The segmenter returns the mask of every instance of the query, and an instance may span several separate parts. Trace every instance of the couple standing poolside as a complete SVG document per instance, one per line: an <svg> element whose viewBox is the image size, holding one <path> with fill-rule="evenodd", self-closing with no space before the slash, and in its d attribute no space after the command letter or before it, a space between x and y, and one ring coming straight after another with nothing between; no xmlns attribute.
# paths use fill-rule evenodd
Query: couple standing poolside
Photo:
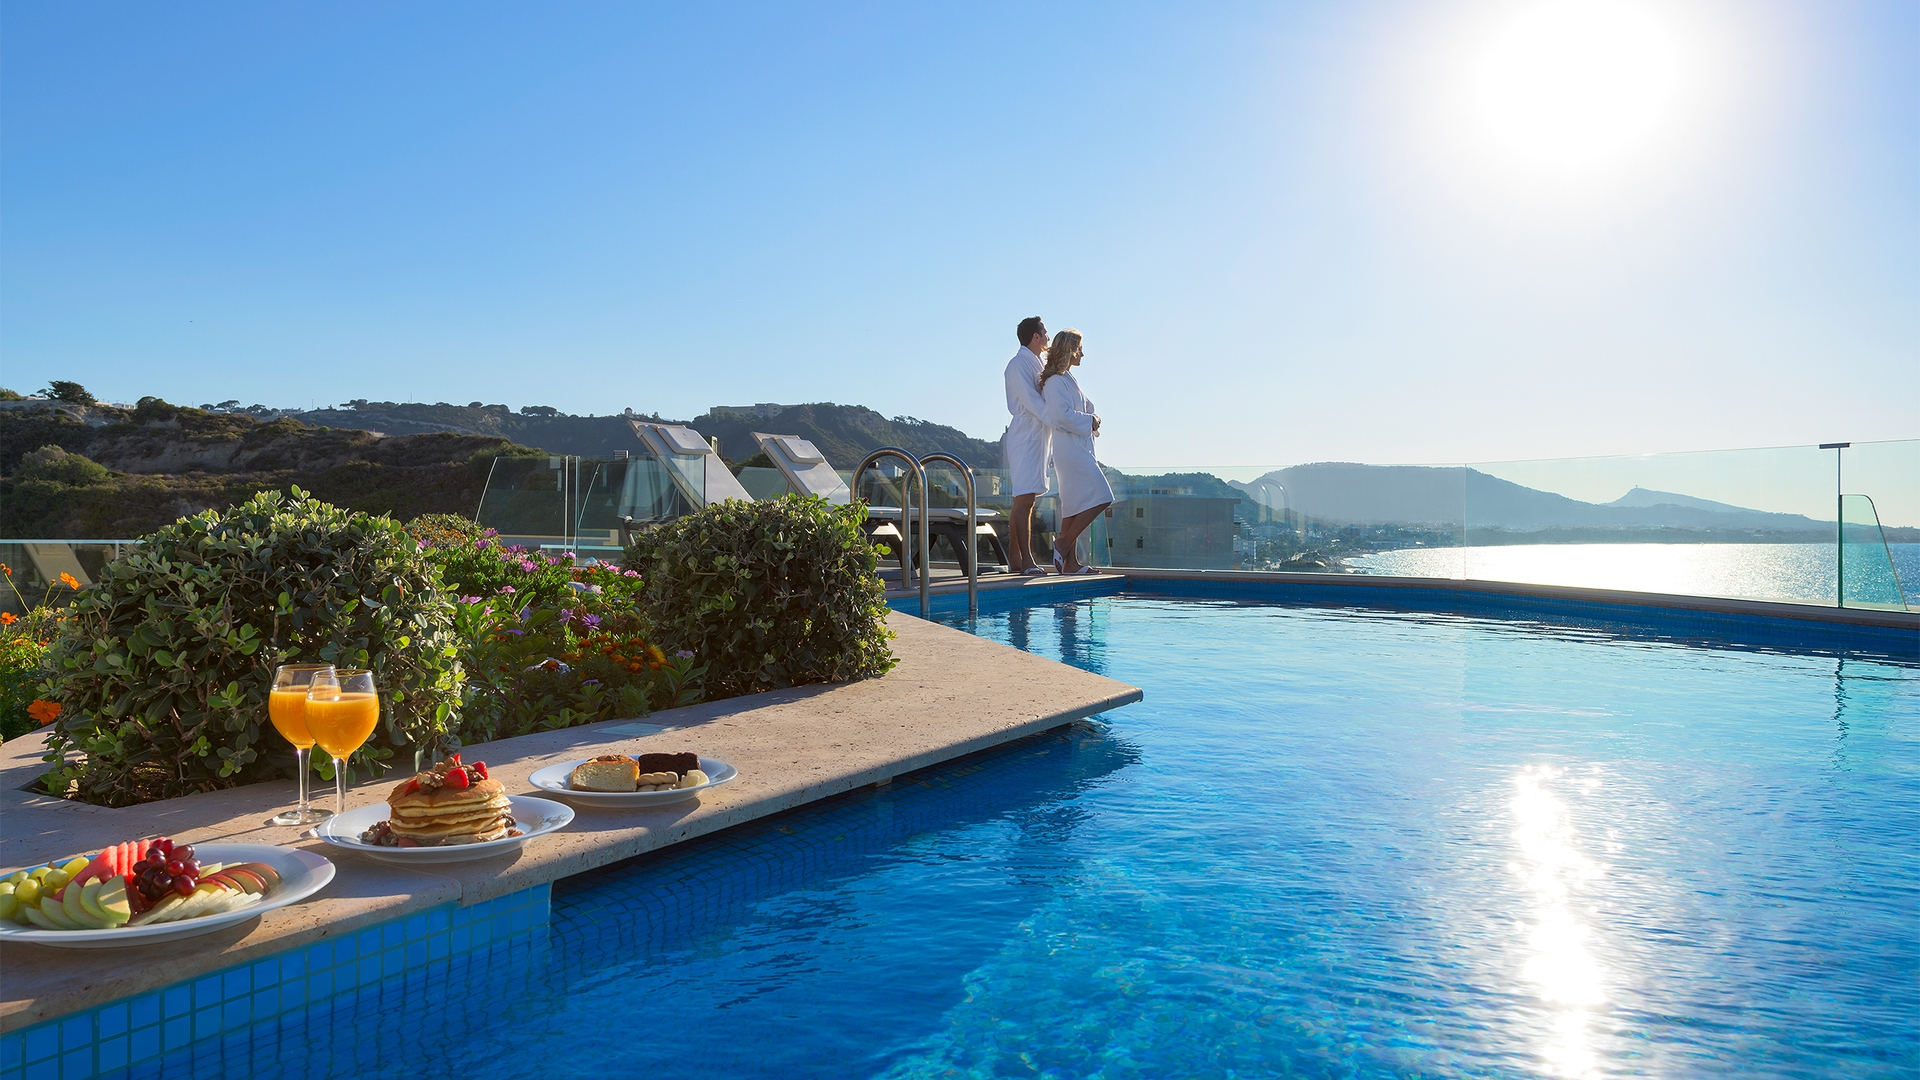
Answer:
<svg viewBox="0 0 1920 1080"><path fill-rule="evenodd" d="M1113 500L1113 492L1095 458L1093 441L1101 422L1071 371L1084 357L1082 335L1076 330L1064 330L1050 340L1043 321L1037 316L1021 320L1015 332L1021 346L1005 369L1006 404L1012 419L1003 439L1013 491L1010 531L1010 571L1023 574L1046 573L1031 551L1031 517L1035 500L1046 491L1049 459L1058 478L1060 523L1051 557L1055 571L1064 574L1093 574L1094 569L1077 561L1077 540Z"/></svg>

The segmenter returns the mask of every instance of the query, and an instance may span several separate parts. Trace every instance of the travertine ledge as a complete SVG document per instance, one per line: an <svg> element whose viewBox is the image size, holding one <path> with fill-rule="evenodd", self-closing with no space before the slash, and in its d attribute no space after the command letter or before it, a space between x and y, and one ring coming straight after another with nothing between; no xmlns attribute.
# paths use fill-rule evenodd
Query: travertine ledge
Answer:
<svg viewBox="0 0 1920 1080"><path fill-rule="evenodd" d="M1140 689L895 612L888 620L899 665L884 677L856 683L777 691L654 714L641 721L613 721L469 747L466 760L485 760L511 794L542 794L526 777L545 766L609 751L691 750L735 764L740 777L690 802L646 811L579 807L570 826L497 858L413 869L355 856L266 822L295 799L291 780L119 809L104 809L22 791L46 767L40 738L19 739L0 747L0 867L13 869L159 832L191 843L244 842L298 847L324 854L338 866L335 880L315 897L207 935L124 950L73 950L9 943L0 946L0 1031L7 1031L446 903L473 903L557 879L900 775L1137 701ZM364 783L348 793L350 808L382 801L388 782Z"/></svg>

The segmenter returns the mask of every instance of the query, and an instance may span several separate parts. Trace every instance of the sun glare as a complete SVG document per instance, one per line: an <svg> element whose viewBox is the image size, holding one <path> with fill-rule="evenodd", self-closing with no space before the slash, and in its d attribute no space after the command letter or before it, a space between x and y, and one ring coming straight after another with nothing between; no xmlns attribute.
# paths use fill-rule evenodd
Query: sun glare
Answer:
<svg viewBox="0 0 1920 1080"><path fill-rule="evenodd" d="M1520 187L1551 190L1588 189L1616 184L1653 161L1674 140L1687 117L1689 57L1681 26L1668 8L1634 0L1532 0L1528 3L1502 5L1464 39L1455 75L1454 126L1478 167Z"/></svg>

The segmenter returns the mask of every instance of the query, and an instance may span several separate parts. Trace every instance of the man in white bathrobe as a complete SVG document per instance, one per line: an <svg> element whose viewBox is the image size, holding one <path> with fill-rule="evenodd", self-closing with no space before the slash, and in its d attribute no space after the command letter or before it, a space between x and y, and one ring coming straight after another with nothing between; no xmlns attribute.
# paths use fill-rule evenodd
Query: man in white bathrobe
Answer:
<svg viewBox="0 0 1920 1080"><path fill-rule="evenodd" d="M1042 574L1046 572L1033 558L1031 540L1031 514L1036 498L1048 489L1047 473L1051 446L1051 431L1043 419L1045 408L1038 387L1042 366L1040 355L1047 348L1049 336L1042 319L1036 316L1021 320L1015 332L1021 346L1007 365L1004 377L1006 401L1011 420L1003 439L1013 495L1010 524L1010 571L1023 574Z"/></svg>

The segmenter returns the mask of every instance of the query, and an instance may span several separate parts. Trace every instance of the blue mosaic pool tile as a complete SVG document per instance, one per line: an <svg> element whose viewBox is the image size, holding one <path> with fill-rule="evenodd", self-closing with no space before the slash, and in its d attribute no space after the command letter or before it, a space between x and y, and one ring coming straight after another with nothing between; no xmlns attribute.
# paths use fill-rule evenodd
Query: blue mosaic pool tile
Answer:
<svg viewBox="0 0 1920 1080"><path fill-rule="evenodd" d="M472 948L524 948L548 922L552 890L543 885L462 908L448 904L371 927L359 932L198 977L0 1036L0 1080L28 1074L36 1080L85 1080L95 1076L216 1075L257 1072L265 1049L298 1032L287 1052L270 1055L286 1061L287 1076L301 1076L309 1054L329 1045L330 1018L336 1010L349 1009L361 993L393 995L393 1007L418 998L434 983L425 969L432 962L467 961Z"/></svg>
<svg viewBox="0 0 1920 1080"><path fill-rule="evenodd" d="M56 1055L59 1050L59 1030L53 1023L45 1023L26 1030L24 1039L7 1041L21 1041L24 1046L23 1056L29 1067L33 1064Z"/></svg>

